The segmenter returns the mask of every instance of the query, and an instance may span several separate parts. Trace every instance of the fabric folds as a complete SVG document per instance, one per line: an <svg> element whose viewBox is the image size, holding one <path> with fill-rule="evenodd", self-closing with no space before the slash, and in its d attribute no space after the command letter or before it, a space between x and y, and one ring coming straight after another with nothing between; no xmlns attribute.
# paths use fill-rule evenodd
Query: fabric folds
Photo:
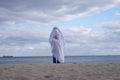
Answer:
<svg viewBox="0 0 120 80"><path fill-rule="evenodd" d="M54 27L50 35L49 40L51 46L51 50L52 54L60 63L64 63L64 39L63 35L60 30L56 27Z"/></svg>

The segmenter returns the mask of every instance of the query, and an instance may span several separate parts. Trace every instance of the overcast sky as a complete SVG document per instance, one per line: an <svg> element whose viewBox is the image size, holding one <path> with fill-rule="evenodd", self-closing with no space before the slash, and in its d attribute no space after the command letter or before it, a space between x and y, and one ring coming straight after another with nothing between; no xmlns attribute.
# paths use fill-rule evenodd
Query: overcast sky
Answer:
<svg viewBox="0 0 120 80"><path fill-rule="evenodd" d="M55 26L59 27L63 34L65 38L65 54L66 56L71 55L69 56L76 55L120 55L120 0L0 0L0 56L8 55L17 56L50 56L51 54L50 49L50 45L48 41L52 28Z"/></svg>

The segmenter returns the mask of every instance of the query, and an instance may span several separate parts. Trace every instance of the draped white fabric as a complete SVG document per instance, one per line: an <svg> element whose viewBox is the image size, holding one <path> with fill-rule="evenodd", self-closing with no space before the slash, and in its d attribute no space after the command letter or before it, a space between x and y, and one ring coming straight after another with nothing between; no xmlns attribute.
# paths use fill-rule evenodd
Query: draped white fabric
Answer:
<svg viewBox="0 0 120 80"><path fill-rule="evenodd" d="M50 35L49 40L49 41L51 45L51 51L53 55L60 63L64 63L64 38L60 30L56 27L54 27ZM55 37L57 34L57 40Z"/></svg>

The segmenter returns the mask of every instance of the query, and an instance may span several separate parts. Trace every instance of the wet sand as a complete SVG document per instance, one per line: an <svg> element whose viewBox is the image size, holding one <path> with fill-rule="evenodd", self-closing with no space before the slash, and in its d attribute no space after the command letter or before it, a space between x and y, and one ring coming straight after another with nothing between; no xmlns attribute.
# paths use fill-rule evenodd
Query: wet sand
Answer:
<svg viewBox="0 0 120 80"><path fill-rule="evenodd" d="M120 63L75 63L77 64L71 63L72 64L68 63L64 63L66 64L0 64L0 80L120 80Z"/></svg>

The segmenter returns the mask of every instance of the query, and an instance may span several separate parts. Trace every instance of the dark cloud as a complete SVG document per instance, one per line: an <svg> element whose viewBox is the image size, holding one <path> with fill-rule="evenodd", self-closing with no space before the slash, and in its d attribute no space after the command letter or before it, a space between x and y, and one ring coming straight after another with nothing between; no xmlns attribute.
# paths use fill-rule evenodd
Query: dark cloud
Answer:
<svg viewBox="0 0 120 80"><path fill-rule="evenodd" d="M39 44L41 42L47 42L48 40L47 36L48 38L48 36L45 32L41 31L32 30L34 31L30 30L3 30L5 31L0 30L0 45L4 45L15 46L22 46L28 44Z"/></svg>

